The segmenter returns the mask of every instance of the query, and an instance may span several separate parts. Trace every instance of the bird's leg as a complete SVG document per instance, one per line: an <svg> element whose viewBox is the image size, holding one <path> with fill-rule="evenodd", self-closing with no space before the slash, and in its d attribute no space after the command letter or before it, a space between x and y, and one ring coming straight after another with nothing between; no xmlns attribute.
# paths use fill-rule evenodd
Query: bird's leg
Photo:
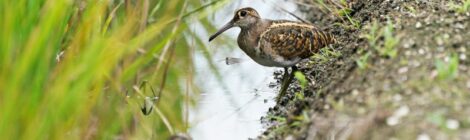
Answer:
<svg viewBox="0 0 470 140"><path fill-rule="evenodd" d="M291 67L292 71L292 73L298 70L298 69L295 65Z"/></svg>
<svg viewBox="0 0 470 140"><path fill-rule="evenodd" d="M284 67L284 73L282 79L281 87L280 92L276 99L276 102L278 102L278 104L281 98L282 97L284 96L287 89L288 84L287 86L286 84L288 79L287 80L288 76L288 68L286 67Z"/></svg>
<svg viewBox="0 0 470 140"><path fill-rule="evenodd" d="M286 67L283 69L285 70L282 81L280 93L277 98L276 100L279 104L281 97L283 97L285 95L286 91L288 88L291 82L294 75L293 73L297 70L297 67L295 66L292 67L292 71L289 75L288 72L288 68Z"/></svg>

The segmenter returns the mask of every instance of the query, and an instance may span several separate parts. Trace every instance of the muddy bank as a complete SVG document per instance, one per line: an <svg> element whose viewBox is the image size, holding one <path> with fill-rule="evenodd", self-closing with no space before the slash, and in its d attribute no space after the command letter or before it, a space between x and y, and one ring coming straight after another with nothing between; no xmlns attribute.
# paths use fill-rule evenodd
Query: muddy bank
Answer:
<svg viewBox="0 0 470 140"><path fill-rule="evenodd" d="M436 0L351 0L344 3L334 0L322 3L303 0L296 0L309 21L333 33L336 37L339 43L334 45L329 49L323 49L321 55L314 55L309 61L298 65L307 78L307 87L302 90L298 81L294 81L287 94L278 105L272 108L262 120L268 129L258 139L382 139L387 138L410 139L470 139L470 16L470 12L465 10L462 3ZM275 73L279 83L282 71Z"/></svg>

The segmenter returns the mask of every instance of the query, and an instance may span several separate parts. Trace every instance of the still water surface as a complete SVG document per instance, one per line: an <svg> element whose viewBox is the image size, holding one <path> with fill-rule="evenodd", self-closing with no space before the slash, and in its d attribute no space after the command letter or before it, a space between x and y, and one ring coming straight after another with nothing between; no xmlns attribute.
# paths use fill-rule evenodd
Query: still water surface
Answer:
<svg viewBox="0 0 470 140"><path fill-rule="evenodd" d="M196 82L201 89L201 95L197 101L197 106L189 111L189 118L191 126L190 135L196 140L236 140L254 138L262 133L265 129L260 121L260 117L266 115L268 108L275 105L274 99L278 93L277 89L269 88L269 84L274 81L273 76L273 72L281 68L265 67L257 64L253 61L237 46L227 46L227 44L236 44L236 38L240 30L236 27L225 32L223 35L227 36L232 39L230 43L225 44L215 41L206 44L213 56L213 61L217 68L223 76L222 81L218 80L209 67L209 65L201 52L195 52L194 61L196 68ZM244 0L232 2L217 11L213 18L213 22L218 28L230 21L235 10L244 7L252 7L256 9L262 18L296 20L295 18L275 7L281 7L300 16L294 3L281 0ZM226 57L240 58L242 62L235 64L227 65L225 61ZM201 32L197 33L202 35L202 39L206 41L211 33Z"/></svg>

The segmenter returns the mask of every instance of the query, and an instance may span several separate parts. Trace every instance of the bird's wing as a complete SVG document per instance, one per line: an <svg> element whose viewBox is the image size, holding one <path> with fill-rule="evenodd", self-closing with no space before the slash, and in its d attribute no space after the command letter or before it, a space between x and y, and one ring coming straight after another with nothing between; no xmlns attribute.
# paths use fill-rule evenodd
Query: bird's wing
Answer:
<svg viewBox="0 0 470 140"><path fill-rule="evenodd" d="M285 58L294 58L298 57L305 58L309 57L327 45L335 42L334 37L330 34L322 31L310 25L293 23L294 24L286 24L283 26L273 26L269 27L267 31L262 34L260 40L261 38L262 43L269 43L273 51L279 55Z"/></svg>

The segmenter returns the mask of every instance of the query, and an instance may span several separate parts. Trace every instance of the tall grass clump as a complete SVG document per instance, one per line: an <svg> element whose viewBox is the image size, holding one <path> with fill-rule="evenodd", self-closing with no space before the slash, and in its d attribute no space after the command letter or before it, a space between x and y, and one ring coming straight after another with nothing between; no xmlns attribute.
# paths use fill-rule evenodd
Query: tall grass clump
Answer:
<svg viewBox="0 0 470 140"><path fill-rule="evenodd" d="M191 51L194 46L186 41L190 36L184 34L191 32L188 27L190 17L206 24L208 20L204 13L211 6L221 5L215 1L206 1L178 0L174 1L160 0L145 0L138 1L124 0L1 0L0 6L0 135L2 139L166 139L173 134L186 132L188 127L185 115L185 105L191 101L187 95L198 90L192 86L192 71ZM145 97L152 97L154 111L147 116L141 112L140 107L145 104Z"/></svg>

